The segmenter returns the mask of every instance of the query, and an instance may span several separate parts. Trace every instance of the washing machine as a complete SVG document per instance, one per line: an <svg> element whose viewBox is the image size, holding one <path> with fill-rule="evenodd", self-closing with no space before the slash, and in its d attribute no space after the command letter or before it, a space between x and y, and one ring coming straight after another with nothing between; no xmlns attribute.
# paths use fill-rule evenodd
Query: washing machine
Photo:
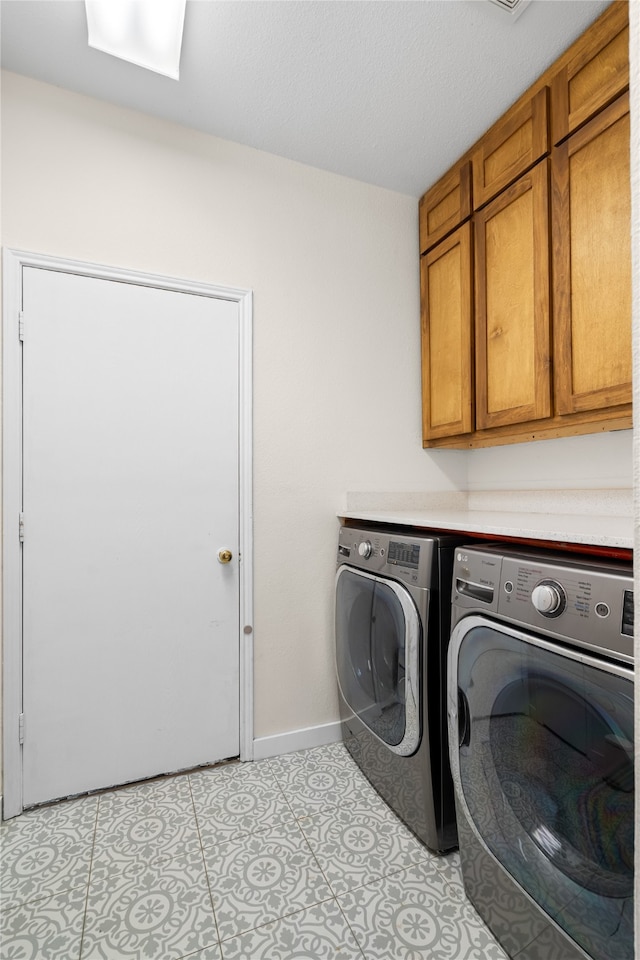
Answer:
<svg viewBox="0 0 640 960"><path fill-rule="evenodd" d="M448 706L450 751L456 801L462 874L467 895L510 957L525 960L631 960L633 956L634 757L633 586L631 566L550 553L506 550L504 546L481 547L457 548L453 572L452 632L448 655Z"/></svg>
<svg viewBox="0 0 640 960"><path fill-rule="evenodd" d="M337 556L335 623L337 681L344 744L372 785L409 828L435 853L455 849L457 842L453 790L448 755L444 673L450 626L451 574L455 547L460 538L363 526L344 526L340 529Z"/></svg>

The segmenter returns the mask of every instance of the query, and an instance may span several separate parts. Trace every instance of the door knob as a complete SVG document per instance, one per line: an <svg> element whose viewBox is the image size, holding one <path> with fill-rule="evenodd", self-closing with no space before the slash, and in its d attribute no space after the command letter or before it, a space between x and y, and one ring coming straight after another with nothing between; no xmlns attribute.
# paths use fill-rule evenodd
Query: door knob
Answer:
<svg viewBox="0 0 640 960"><path fill-rule="evenodd" d="M218 551L217 559L221 564L225 564L229 563L232 559L232 554L230 550L226 549L222 549Z"/></svg>

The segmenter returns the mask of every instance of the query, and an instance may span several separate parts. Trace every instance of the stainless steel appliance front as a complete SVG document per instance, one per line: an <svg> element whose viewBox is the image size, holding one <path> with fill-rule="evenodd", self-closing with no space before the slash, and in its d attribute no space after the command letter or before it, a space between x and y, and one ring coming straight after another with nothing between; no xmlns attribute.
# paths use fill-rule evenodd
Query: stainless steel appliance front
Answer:
<svg viewBox="0 0 640 960"><path fill-rule="evenodd" d="M336 591L336 664L344 744L378 792L430 849L441 852L457 845L453 796L446 739L446 716L443 678L449 629L451 569L457 539L407 531L345 526L340 529L337 558Z"/></svg>
<svg viewBox="0 0 640 960"><path fill-rule="evenodd" d="M455 789L462 869L466 893L511 957L526 960L548 957L632 960L633 954L633 817L634 795L632 634L633 630L633 592L631 567L537 553L506 553L504 547L458 549L453 574L452 634L448 662L448 704L451 760Z"/></svg>

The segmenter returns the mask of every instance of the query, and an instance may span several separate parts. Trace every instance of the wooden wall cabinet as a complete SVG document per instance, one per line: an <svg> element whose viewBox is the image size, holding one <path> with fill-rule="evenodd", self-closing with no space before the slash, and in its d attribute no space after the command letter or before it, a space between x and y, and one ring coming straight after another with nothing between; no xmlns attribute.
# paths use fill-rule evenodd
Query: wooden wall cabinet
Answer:
<svg viewBox="0 0 640 960"><path fill-rule="evenodd" d="M549 146L548 125L548 89L546 86L507 113L503 119L488 132L474 152L472 161L473 175L473 197L475 210L480 208L548 153Z"/></svg>
<svg viewBox="0 0 640 960"><path fill-rule="evenodd" d="M631 402L632 353L631 332L631 230L629 97L626 93L565 141L554 153L553 186L555 384L556 408L561 415L626 405Z"/></svg>
<svg viewBox="0 0 640 960"><path fill-rule="evenodd" d="M476 425L479 430L550 417L551 411L549 234L548 160L544 159L475 216L476 336L476 368L477 386Z"/></svg>
<svg viewBox="0 0 640 960"><path fill-rule="evenodd" d="M423 305L422 354L423 434L426 441L469 433L474 429L474 405L472 243L472 225L468 221L421 259L421 297Z"/></svg>
<svg viewBox="0 0 640 960"><path fill-rule="evenodd" d="M471 448L631 427L631 284L629 119L626 3L617 0L423 199L421 206L421 280L423 387L423 446ZM471 215L461 227L462 205L451 201L451 187L470 166ZM423 224L428 210L446 201L450 217L436 216L428 230Z"/></svg>
<svg viewBox="0 0 640 960"><path fill-rule="evenodd" d="M553 141L556 145L594 116L627 89L629 84L629 35L627 3L614 2L602 17L572 46L570 55L552 79L552 93Z"/></svg>
<svg viewBox="0 0 640 960"><path fill-rule="evenodd" d="M454 229L470 217L472 210L471 181L471 164L467 161L451 170L429 191L422 197L419 208L420 253L426 252Z"/></svg>

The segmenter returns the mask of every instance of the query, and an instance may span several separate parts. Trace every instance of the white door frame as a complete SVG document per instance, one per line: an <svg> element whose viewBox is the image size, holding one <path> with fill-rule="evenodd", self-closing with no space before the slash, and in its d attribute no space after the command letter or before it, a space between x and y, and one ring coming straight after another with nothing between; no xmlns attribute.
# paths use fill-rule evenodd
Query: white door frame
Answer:
<svg viewBox="0 0 640 960"><path fill-rule="evenodd" d="M3 643L3 820L22 813L22 757L20 719L22 708L22 561L19 534L19 515L22 509L22 356L20 342L20 318L22 307L22 270L27 266L232 301L238 304L240 329L239 334L239 580L240 760L253 760L253 509L252 486L252 291L245 289L226 287L131 271L103 265L65 259L5 248L3 255L3 402L2 417L3 439L2 547Z"/></svg>

